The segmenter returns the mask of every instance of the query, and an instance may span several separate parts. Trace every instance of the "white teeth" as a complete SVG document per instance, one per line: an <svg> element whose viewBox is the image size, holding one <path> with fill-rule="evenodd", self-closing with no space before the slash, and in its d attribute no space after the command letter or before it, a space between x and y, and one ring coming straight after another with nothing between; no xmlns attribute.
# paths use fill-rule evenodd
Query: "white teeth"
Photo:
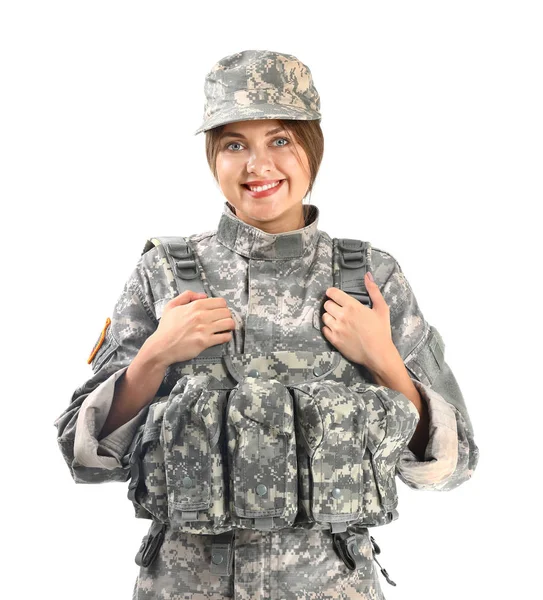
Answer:
<svg viewBox="0 0 543 600"><path fill-rule="evenodd" d="M279 185L280 181L277 182L273 184L269 184L264 186L259 186L255 187L249 186L251 191L256 192L260 192L265 190L270 189Z"/></svg>

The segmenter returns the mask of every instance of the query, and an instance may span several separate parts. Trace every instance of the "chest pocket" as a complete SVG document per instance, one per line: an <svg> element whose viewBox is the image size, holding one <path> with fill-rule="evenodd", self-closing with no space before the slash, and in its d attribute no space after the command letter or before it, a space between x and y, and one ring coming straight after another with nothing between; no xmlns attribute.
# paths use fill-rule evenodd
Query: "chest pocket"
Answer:
<svg viewBox="0 0 543 600"><path fill-rule="evenodd" d="M181 377L166 400L151 404L144 427L139 433L130 461L132 478L129 487L129 497L134 503L137 516L168 522L178 530L193 533L221 533L234 527L269 530L292 526L295 520L315 522L334 532L345 531L349 524L381 525L393 519L398 501L395 478L397 460L411 438L419 419L417 410L404 395L385 387L363 383L348 386L341 381L321 380L287 386L275 379L244 378L231 390L212 389L210 375Z"/></svg>
<svg viewBox="0 0 543 600"><path fill-rule="evenodd" d="M229 528L225 501L224 466L222 447L224 440L222 423L226 395L225 391L210 389L210 377L206 376L182 377L172 390L165 412L160 441L163 448L168 502L168 517L172 525L185 531L201 532L203 530L219 533Z"/></svg>
<svg viewBox="0 0 543 600"><path fill-rule="evenodd" d="M133 502L137 518L154 518L164 523L168 521L168 513L164 457L164 453L159 440L167 400L150 404L145 423L138 433L134 449L130 457L131 479L129 485L128 498Z"/></svg>
<svg viewBox="0 0 543 600"><path fill-rule="evenodd" d="M337 381L319 381L292 387L296 412L301 503L309 519L328 527L334 532L345 531L347 524L356 522L372 525L384 524L395 518L394 511L398 501L395 477L395 466L402 450L411 438L419 418L416 409L408 399L394 390L370 384L357 384L349 386Z"/></svg>
<svg viewBox="0 0 543 600"><path fill-rule="evenodd" d="M386 523L393 519L398 502L396 483L396 465L402 451L410 440L419 421L419 414L413 404L402 394L392 389L371 384L360 384L352 387L363 397L367 412L368 435L367 442L367 450L364 457L364 486L363 501L364 507L361 517L362 522L369 525L378 525Z"/></svg>
<svg viewBox="0 0 543 600"><path fill-rule="evenodd" d="M141 435L141 443L136 448L131 459L132 477L129 487L129 497L136 506L136 516L153 517L163 522L168 522L178 530L194 533L221 533L231 528L229 516L226 508L224 450L223 416L226 397L225 391L211 389L209 376L184 376L175 385L166 401L150 405L147 419Z"/></svg>
<svg viewBox="0 0 543 600"><path fill-rule="evenodd" d="M296 445L294 435L294 420L292 399L286 387L274 379L264 380L246 376L230 394L227 412L228 455L230 467L231 513L238 527L268 530L289 526L294 522L298 509Z"/></svg>
<svg viewBox="0 0 543 600"><path fill-rule="evenodd" d="M299 461L303 466L300 482L306 510L316 523L328 524L333 532L345 531L348 523L357 520L362 512L363 474L363 461L367 440L367 422L366 408L362 398L342 383L335 381L319 381L291 387L295 403L298 429Z"/></svg>

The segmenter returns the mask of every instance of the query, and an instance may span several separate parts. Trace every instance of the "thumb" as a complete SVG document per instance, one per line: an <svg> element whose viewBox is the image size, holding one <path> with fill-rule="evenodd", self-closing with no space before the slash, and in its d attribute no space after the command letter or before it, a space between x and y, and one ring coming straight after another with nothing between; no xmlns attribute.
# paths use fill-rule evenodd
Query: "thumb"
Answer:
<svg viewBox="0 0 543 600"><path fill-rule="evenodd" d="M201 299L206 297L207 295L206 293L196 292L190 290L186 290L175 297L170 301L170 305L173 306L184 305L189 303L197 299Z"/></svg>
<svg viewBox="0 0 543 600"><path fill-rule="evenodd" d="M379 312L384 308L388 308L388 306L382 295L378 285L376 284L370 271L367 271L365 275L365 285L372 302L373 309Z"/></svg>

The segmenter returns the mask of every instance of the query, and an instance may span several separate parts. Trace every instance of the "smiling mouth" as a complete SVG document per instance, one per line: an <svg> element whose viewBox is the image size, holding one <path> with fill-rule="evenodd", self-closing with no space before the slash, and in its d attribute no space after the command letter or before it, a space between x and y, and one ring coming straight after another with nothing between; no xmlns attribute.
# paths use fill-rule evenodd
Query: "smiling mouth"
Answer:
<svg viewBox="0 0 543 600"><path fill-rule="evenodd" d="M272 186L272 188L268 188L271 189L272 189L285 180L283 179L278 179L280 180L276 180L275 185ZM252 191L250 186L251 185L243 183L242 186L251 191ZM255 187L266 187L264 186L252 186Z"/></svg>

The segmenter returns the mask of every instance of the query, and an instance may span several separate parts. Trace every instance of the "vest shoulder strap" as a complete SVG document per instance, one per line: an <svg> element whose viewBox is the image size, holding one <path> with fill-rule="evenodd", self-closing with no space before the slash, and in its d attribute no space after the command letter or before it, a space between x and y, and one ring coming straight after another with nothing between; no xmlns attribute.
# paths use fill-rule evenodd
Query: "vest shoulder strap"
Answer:
<svg viewBox="0 0 543 600"><path fill-rule="evenodd" d="M334 286L342 290L355 298L370 308L372 308L372 303L364 282L364 278L367 271L371 269L371 246L370 242L353 239L343 238L333 238L334 272Z"/></svg>
<svg viewBox="0 0 543 600"><path fill-rule="evenodd" d="M154 247L158 247L158 253L163 260L163 264L168 280L174 279L174 284L177 289L178 295L189 289L197 293L201 292L206 293L210 296L209 292L204 288L204 284L192 249L183 236L162 236L148 239L143 250L142 255Z"/></svg>
<svg viewBox="0 0 543 600"><path fill-rule="evenodd" d="M185 291L190 290L196 293L206 293L208 298L212 298L212 293L208 288L202 266L185 237L179 236L162 236L148 239L144 247L143 254L156 246L161 259L167 281L170 282L178 296ZM220 360L229 342L225 343L208 347L198 355L202 358Z"/></svg>

